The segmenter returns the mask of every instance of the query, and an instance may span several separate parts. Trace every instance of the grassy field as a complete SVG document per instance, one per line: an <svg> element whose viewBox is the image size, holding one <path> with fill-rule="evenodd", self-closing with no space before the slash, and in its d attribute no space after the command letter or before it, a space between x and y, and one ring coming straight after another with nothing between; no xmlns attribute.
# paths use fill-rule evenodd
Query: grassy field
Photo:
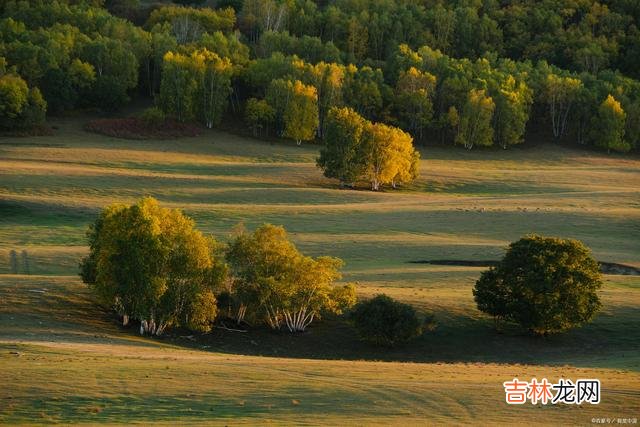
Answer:
<svg viewBox="0 0 640 427"><path fill-rule="evenodd" d="M546 145L503 151L471 151L432 148L422 152L421 179L408 189L378 193L338 189L314 167L317 147L282 143L272 144L212 131L197 138L174 141L124 141L86 133L78 120L59 120L54 137L0 139L0 383L0 422L9 424L190 422L303 424L474 423L559 423L590 424L593 417L640 417L640 277L607 275L602 293L604 310L592 324L561 336L535 340L509 328L499 335L474 306L470 289L482 269L409 263L432 259L477 260L498 259L509 242L530 231L585 240L599 260L640 266L640 161ZM345 280L358 282L361 297L383 292L434 313L439 327L408 346L391 351L373 349L357 341L353 329L332 318L314 325L306 335L293 336L257 331L245 334L217 331L194 340L177 334L158 341L140 338L131 330L122 330L90 301L90 296L77 277L77 264L86 251L84 232L100 208L115 201L132 202L144 195L152 195L168 206L183 208L203 230L222 240L239 221L250 227L266 222L284 225L303 252L338 256L346 260ZM601 405L508 407L504 402L502 382L514 378L600 378L603 385ZM18 253L18 275L11 271L10 253Z"/></svg>

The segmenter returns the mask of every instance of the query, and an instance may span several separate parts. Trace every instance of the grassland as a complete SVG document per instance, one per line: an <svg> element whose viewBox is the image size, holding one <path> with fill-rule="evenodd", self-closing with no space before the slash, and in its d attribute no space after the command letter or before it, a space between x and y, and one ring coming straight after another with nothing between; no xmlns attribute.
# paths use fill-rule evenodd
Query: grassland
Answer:
<svg viewBox="0 0 640 427"><path fill-rule="evenodd" d="M173 423L177 422L341 424L436 423L590 423L593 417L639 417L640 407L640 277L607 275L602 293L604 310L593 324L559 337L533 339L511 329L496 334L491 321L475 310L470 290L481 269L408 263L426 259L496 260L509 242L530 231L585 240L599 260L640 266L640 161L545 145L505 151L471 151L432 148L422 152L421 179L409 188L392 192L339 190L313 166L318 147L282 143L272 144L211 131L200 137L175 141L126 141L85 133L78 120L59 120L55 136L31 139L5 138L0 141L0 379L0 423ZM239 221L250 227L265 221L284 225L301 249L309 253L339 256L346 261L345 280L358 282L361 296L384 292L435 313L439 327L409 346L391 351L376 350L358 342L352 329L339 320L326 319L301 336L278 335L263 331L235 335L218 330L195 341L178 335L157 341L139 338L130 330L121 330L106 313L97 308L76 275L79 258L86 252L84 232L102 206L117 201L129 202L150 194L170 206L183 208L203 230L222 240ZM604 387L601 406L507 407L501 383L514 377L601 378ZM9 251L28 251L29 273L11 274Z"/></svg>

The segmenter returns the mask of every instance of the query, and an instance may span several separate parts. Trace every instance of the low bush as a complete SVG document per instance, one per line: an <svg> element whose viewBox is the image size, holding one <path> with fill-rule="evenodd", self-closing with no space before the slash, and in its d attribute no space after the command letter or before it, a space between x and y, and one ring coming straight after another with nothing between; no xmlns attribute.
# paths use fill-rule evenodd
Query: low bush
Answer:
<svg viewBox="0 0 640 427"><path fill-rule="evenodd" d="M362 340L375 345L390 347L407 342L423 334L425 323L421 320L416 311L412 306L395 300L386 295L381 294L369 300L358 303L355 307L351 315L352 320ZM428 330L433 328L433 320L429 317Z"/></svg>

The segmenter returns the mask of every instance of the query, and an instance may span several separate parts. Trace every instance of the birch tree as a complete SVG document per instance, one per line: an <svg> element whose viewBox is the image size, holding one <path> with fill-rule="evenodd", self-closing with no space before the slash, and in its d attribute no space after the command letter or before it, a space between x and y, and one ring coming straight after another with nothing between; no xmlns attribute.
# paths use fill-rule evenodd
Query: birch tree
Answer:
<svg viewBox="0 0 640 427"><path fill-rule="evenodd" d="M308 141L313 139L319 125L318 112L318 99L315 87L306 85L297 80L288 87L292 94L289 98L289 102L284 112L284 118L285 126L283 135L295 140L297 145L301 145L302 141Z"/></svg>
<svg viewBox="0 0 640 427"><path fill-rule="evenodd" d="M340 279L339 269L343 262L337 258L327 257L314 258L302 255L288 238L284 228L266 224L250 234L244 231L240 232L229 245L227 257L233 276L233 294L236 301L236 318L239 323L246 320L259 322L263 320L271 329L278 330L286 327L289 332L303 332L316 319L327 313L339 314L355 304L355 289L352 285L334 286L335 281Z"/></svg>
<svg viewBox="0 0 640 427"><path fill-rule="evenodd" d="M231 90L231 78L233 70L231 61L227 58L222 58L216 54L205 49L193 53L192 58L198 77L198 108L200 119L207 128L212 128L219 123L226 108Z"/></svg>
<svg viewBox="0 0 640 427"><path fill-rule="evenodd" d="M396 107L403 127L409 131L418 139L422 139L424 128L429 125L433 114L433 107L432 98L436 83L436 77L429 73L423 73L414 67L410 67L406 72L401 72L396 87L395 95L396 97Z"/></svg>
<svg viewBox="0 0 640 427"><path fill-rule="evenodd" d="M564 77L553 74L549 74L546 79L543 91L543 97L547 103L551 121L553 135L557 140L566 134L568 118L574 102L577 96L582 84L580 80L569 77Z"/></svg>
<svg viewBox="0 0 640 427"><path fill-rule="evenodd" d="M178 121L186 121L191 120L195 117L194 112L194 103L198 86L198 81L191 59L187 56L178 53L168 52L164 56L162 78L160 85L159 103L161 107L166 114L174 116Z"/></svg>
<svg viewBox="0 0 640 427"><path fill-rule="evenodd" d="M514 145L523 142L526 125L529 118L529 113L532 102L532 93L528 86L523 82L517 83L513 76L508 76L500 86L493 98L495 102L495 110L493 118L494 124L494 137L499 146L505 149L510 145Z"/></svg>
<svg viewBox="0 0 640 427"><path fill-rule="evenodd" d="M468 149L472 149L474 145L489 146L493 144L493 129L491 125L492 117L495 109L495 105L492 98L486 95L484 90L480 90L472 89L468 94L466 103L460 114L459 119L458 132L454 141Z"/></svg>
<svg viewBox="0 0 640 427"><path fill-rule="evenodd" d="M208 331L216 315L216 300L214 294L226 277L226 267L221 256L217 256L218 244L195 229L193 220L185 216L178 210L162 208L155 199L146 198L134 205L112 205L104 209L88 232L90 253L81 263L81 276L104 305L113 309L121 316L124 326L131 320L140 321L140 334L161 335L168 326L181 326L202 331Z"/></svg>
<svg viewBox="0 0 640 427"><path fill-rule="evenodd" d="M318 137L323 138L325 120L328 113L332 107L341 105L342 101L342 92L345 75L345 67L340 64L320 62L314 65L300 62L297 62L299 67L298 72L301 76L301 80L306 84L313 86L316 90L317 96L317 102L318 122L317 131Z"/></svg>
<svg viewBox="0 0 640 427"><path fill-rule="evenodd" d="M383 184L391 184L395 188L398 183L411 181L417 177L417 163L420 154L413 148L411 136L400 129L380 123L371 123L366 127L363 137L364 141L363 146L367 167L366 177L370 183L372 191L378 191Z"/></svg>
<svg viewBox="0 0 640 427"><path fill-rule="evenodd" d="M317 166L322 169L325 177L338 179L342 185L353 185L366 171L366 158L362 154L362 137L367 121L351 108L332 108L328 115L325 132L324 145L317 160Z"/></svg>

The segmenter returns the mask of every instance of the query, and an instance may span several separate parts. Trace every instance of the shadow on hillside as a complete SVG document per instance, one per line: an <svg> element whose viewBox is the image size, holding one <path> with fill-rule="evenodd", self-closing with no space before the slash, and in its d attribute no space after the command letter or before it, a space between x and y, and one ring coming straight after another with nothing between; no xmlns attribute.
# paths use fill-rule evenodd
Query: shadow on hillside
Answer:
<svg viewBox="0 0 640 427"><path fill-rule="evenodd" d="M640 349L640 340L636 333L640 325L640 307L616 307L615 319L612 315L602 314L590 325L559 335L547 337L533 337L515 327L508 327L501 332L497 332L490 318L475 318L443 311L435 313L439 324L435 331L427 332L413 342L397 348L377 348L360 341L354 328L342 319L327 319L314 325L305 333L292 334L259 328L243 333L216 328L211 333L199 335L176 334L162 338L175 344L217 352L258 356L321 359L394 361L407 362L469 362L560 365L570 364L575 366L638 369L637 356Z"/></svg>
<svg viewBox="0 0 640 427"><path fill-rule="evenodd" d="M115 316L94 304L87 288L74 280L2 275L0 279L0 339L28 342L49 341L86 344L116 344L152 347L162 344L170 344L187 348L230 354L327 360L364 360L414 362L450 362L566 365L639 370L640 338L637 333L640 328L640 306L620 305L608 307L589 325L563 334L543 338L533 337L514 327L505 328L502 332L497 332L491 319L483 316L474 310L456 312L438 308L433 312L438 326L409 344L395 348L377 348L360 341L355 330L343 317L330 317L314 323L305 333L274 332L264 327L254 328L245 332L234 332L218 327L205 334L176 330L156 339L139 337L135 323L126 328L119 327ZM233 324L227 323L228 328L234 328Z"/></svg>

